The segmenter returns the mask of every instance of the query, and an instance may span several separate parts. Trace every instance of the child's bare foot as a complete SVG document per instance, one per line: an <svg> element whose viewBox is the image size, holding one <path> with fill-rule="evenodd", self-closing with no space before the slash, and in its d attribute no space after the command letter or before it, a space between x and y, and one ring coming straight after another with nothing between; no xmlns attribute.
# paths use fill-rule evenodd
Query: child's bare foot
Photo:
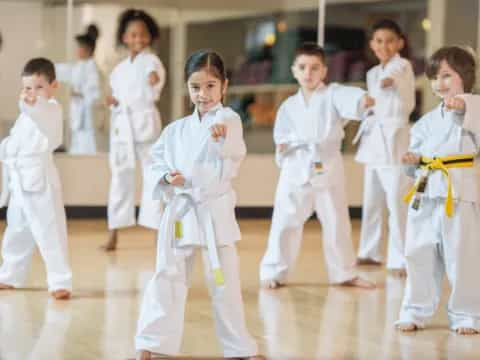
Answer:
<svg viewBox="0 0 480 360"><path fill-rule="evenodd" d="M376 284L372 282L364 279L358 276L350 280L344 282L339 285L345 286L362 288L367 289L372 289L376 288Z"/></svg>
<svg viewBox="0 0 480 360"><path fill-rule="evenodd" d="M405 323L403 324L399 324L396 326L398 330L402 331L403 332L413 332L418 330L418 326L416 324L412 323Z"/></svg>
<svg viewBox="0 0 480 360"><path fill-rule="evenodd" d="M357 258L357 265L366 265L377 266L381 266L382 264L382 263L373 259L369 258Z"/></svg>
<svg viewBox="0 0 480 360"><path fill-rule="evenodd" d="M456 333L460 335L474 335L479 334L479 331L475 329L471 328L468 328L463 327L456 329Z"/></svg>
<svg viewBox="0 0 480 360"><path fill-rule="evenodd" d="M390 269L389 271L392 275L396 277L403 278L407 277L407 273L406 269Z"/></svg>
<svg viewBox="0 0 480 360"><path fill-rule="evenodd" d="M265 280L261 282L262 287L266 289L271 289L271 290L275 289L284 285L277 280Z"/></svg>
<svg viewBox="0 0 480 360"><path fill-rule="evenodd" d="M160 354L153 353L147 350L141 350L137 352L136 356L136 360L149 360L164 359L168 358L168 356Z"/></svg>
<svg viewBox="0 0 480 360"><path fill-rule="evenodd" d="M118 231L116 230L111 230L109 233L109 238L107 242L103 245L100 248L108 252L109 251L115 251L117 247L118 237Z"/></svg>
<svg viewBox="0 0 480 360"><path fill-rule="evenodd" d="M70 299L71 295L70 291L63 289L59 289L52 292L52 296L57 300L66 300Z"/></svg>
<svg viewBox="0 0 480 360"><path fill-rule="evenodd" d="M13 290L14 288L13 286L6 284L0 283L0 290Z"/></svg>

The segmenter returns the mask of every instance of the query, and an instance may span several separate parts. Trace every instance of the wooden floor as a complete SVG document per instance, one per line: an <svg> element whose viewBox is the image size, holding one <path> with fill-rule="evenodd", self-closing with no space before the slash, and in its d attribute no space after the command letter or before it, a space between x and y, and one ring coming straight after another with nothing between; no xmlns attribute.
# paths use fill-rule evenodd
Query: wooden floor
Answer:
<svg viewBox="0 0 480 360"><path fill-rule="evenodd" d="M392 327L397 316L403 293L404 281L390 275L380 268L361 268L362 274L378 283L379 289L371 291L328 286L321 247L320 227L315 221L307 224L302 252L290 286L274 291L260 290L258 282L258 265L265 247L269 224L267 220L241 221L243 239L239 244L243 290L248 326L259 344L261 353L272 359L480 359L480 336L462 337L449 331L445 309L446 295L442 300L442 305L429 328L410 335L400 334ZM69 221L70 249L74 275L74 298L68 302L53 301L46 292L44 267L39 256L35 256L27 289L0 292L0 360L128 359L134 356L133 341L142 289L152 274L155 253L153 232L142 229L134 229L121 232L119 252L107 255L97 249L106 237L105 221ZM203 283L203 270L195 272L186 312L186 325L182 352L189 358L215 359L222 354L214 334L209 297ZM354 222L354 240L358 241L359 223ZM201 260L195 266L201 267Z"/></svg>

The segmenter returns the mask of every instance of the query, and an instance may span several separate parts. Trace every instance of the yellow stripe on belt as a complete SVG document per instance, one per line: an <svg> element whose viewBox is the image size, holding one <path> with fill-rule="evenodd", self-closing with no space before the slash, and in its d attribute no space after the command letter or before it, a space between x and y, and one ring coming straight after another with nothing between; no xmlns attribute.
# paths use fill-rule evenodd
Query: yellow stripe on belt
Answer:
<svg viewBox="0 0 480 360"><path fill-rule="evenodd" d="M448 169L453 168L469 168L474 166L474 155L454 155L452 156L440 157L436 158L422 157L419 166L422 170L426 171L426 177L430 171L440 170L443 173L447 180L447 187L448 185L447 195L445 203L445 210L448 217L453 216L453 195L451 179ZM410 202L412 198L417 192L422 179L421 175L417 180L414 185L404 197L404 201L408 203Z"/></svg>

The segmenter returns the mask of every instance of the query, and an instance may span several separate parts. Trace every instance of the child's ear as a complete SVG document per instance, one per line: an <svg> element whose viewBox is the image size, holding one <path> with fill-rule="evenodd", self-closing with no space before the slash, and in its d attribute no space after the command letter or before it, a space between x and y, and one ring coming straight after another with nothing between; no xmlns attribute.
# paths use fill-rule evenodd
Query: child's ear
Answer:
<svg viewBox="0 0 480 360"><path fill-rule="evenodd" d="M229 80L228 78L224 80L222 91L222 95L225 96L226 96L228 87L229 85Z"/></svg>
<svg viewBox="0 0 480 360"><path fill-rule="evenodd" d="M59 82L56 80L54 80L51 84L52 89L57 90L59 87Z"/></svg>
<svg viewBox="0 0 480 360"><path fill-rule="evenodd" d="M403 37L400 37L398 41L399 41L398 46L398 51L400 51L404 48L405 44L405 41Z"/></svg>
<svg viewBox="0 0 480 360"><path fill-rule="evenodd" d="M369 45L370 48L373 52L374 50L374 42L373 37L371 40L370 38Z"/></svg>

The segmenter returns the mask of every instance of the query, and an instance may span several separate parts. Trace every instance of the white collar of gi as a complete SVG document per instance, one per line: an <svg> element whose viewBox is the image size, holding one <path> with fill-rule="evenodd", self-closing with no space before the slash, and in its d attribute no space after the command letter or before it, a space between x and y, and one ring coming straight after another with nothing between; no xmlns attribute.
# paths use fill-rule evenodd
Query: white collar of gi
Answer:
<svg viewBox="0 0 480 360"><path fill-rule="evenodd" d="M381 69L384 70L391 64L396 61L400 58L400 56L397 52L385 65L381 65Z"/></svg>
<svg viewBox="0 0 480 360"><path fill-rule="evenodd" d="M129 63L133 63L140 57L148 52L148 49L147 48L145 49L140 52L132 59L131 55L129 53L128 57Z"/></svg>
<svg viewBox="0 0 480 360"><path fill-rule="evenodd" d="M216 114L217 114L218 110L222 109L223 107L222 103L219 103L216 105L206 113L203 116L203 120L200 119L197 107L195 107L195 109L192 115L194 118L195 123L199 125L203 124L207 124L211 122L209 119L214 119Z"/></svg>
<svg viewBox="0 0 480 360"><path fill-rule="evenodd" d="M320 85L313 91L312 96L313 97L320 94L325 91L328 87L328 85L322 82L322 84ZM305 97L301 88L302 87L300 87L297 93L297 95L301 102L305 107L308 107L308 105L305 99Z"/></svg>

